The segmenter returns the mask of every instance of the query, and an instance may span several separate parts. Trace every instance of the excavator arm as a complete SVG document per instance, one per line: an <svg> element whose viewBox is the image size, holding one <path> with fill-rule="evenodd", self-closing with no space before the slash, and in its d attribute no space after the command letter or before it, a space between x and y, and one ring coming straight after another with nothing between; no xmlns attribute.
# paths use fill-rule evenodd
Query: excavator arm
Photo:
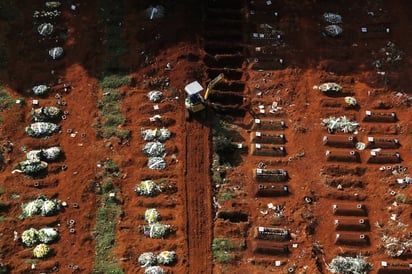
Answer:
<svg viewBox="0 0 412 274"><path fill-rule="evenodd" d="M208 98L210 92L216 84L220 81L224 79L224 75L225 74L221 73L213 79L211 80L206 89L204 96L204 97L205 102Z"/></svg>

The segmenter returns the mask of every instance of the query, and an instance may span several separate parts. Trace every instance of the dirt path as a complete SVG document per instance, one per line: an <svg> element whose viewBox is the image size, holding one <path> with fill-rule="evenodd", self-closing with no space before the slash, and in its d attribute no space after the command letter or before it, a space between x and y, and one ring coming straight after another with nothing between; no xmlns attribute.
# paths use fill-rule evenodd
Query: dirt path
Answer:
<svg viewBox="0 0 412 274"><path fill-rule="evenodd" d="M210 129L206 125L198 121L194 120L186 124L186 166L185 166L187 202L187 226L188 240L189 262L189 273L212 273L211 254L211 239L212 235L211 230L212 225L211 210L211 194L209 172L209 152L208 150Z"/></svg>

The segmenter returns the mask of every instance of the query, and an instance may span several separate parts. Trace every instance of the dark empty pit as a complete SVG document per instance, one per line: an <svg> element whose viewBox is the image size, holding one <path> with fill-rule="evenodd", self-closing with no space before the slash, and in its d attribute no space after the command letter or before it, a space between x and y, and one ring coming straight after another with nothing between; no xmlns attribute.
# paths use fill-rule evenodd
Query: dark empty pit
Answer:
<svg viewBox="0 0 412 274"><path fill-rule="evenodd" d="M330 108L341 108L343 105L344 104L340 101L338 101L330 99L323 99L322 101L321 99L320 105L321 107Z"/></svg>
<svg viewBox="0 0 412 274"><path fill-rule="evenodd" d="M266 10L259 9L255 9L251 8L249 14L250 14L250 18L252 22L258 23L277 22L279 19L279 14L276 16L275 12L277 11L270 10L264 9Z"/></svg>
<svg viewBox="0 0 412 274"><path fill-rule="evenodd" d="M217 30L228 29L242 29L242 21L238 20L234 20L218 18L217 19L211 20L208 21L205 27L205 31Z"/></svg>
<svg viewBox="0 0 412 274"><path fill-rule="evenodd" d="M174 119L166 117L163 117L159 119L153 119L153 121L150 120L150 118L147 118L147 120L143 120L139 122L139 126L146 127L152 127L150 126L157 127L168 127L172 126L177 122Z"/></svg>
<svg viewBox="0 0 412 274"><path fill-rule="evenodd" d="M339 216L367 216L368 214L366 206L362 204L336 204L332 205L333 214Z"/></svg>
<svg viewBox="0 0 412 274"><path fill-rule="evenodd" d="M229 68L238 68L242 67L243 61L243 56L239 55L240 54L237 54L233 55L224 55L214 56L206 55L204 58L204 62L208 67Z"/></svg>
<svg viewBox="0 0 412 274"><path fill-rule="evenodd" d="M352 178L347 176L341 176L343 177L334 178L336 177L328 178L325 180L325 184L332 187L338 187L339 185L345 188L353 187L358 188L363 188L364 185L362 181L356 178Z"/></svg>
<svg viewBox="0 0 412 274"><path fill-rule="evenodd" d="M370 148L380 148L391 149L395 149L400 147L400 143L398 139L394 138L378 137L377 138L373 137L368 137L368 142L367 147Z"/></svg>
<svg viewBox="0 0 412 274"><path fill-rule="evenodd" d="M323 168L325 174L332 176L352 175L361 176L366 172L366 168L359 168L361 167L352 168L344 166L335 165L331 165Z"/></svg>
<svg viewBox="0 0 412 274"><path fill-rule="evenodd" d="M241 105L244 103L244 99L243 96L237 94L229 93L212 92L211 94L210 92L209 98L210 102L225 105Z"/></svg>
<svg viewBox="0 0 412 274"><path fill-rule="evenodd" d="M355 136L339 135L326 135L323 137L323 141L324 145L333 147L344 148L354 148L357 141Z"/></svg>
<svg viewBox="0 0 412 274"><path fill-rule="evenodd" d="M249 47L248 50L248 55L254 58L258 58L259 59L261 58L266 59L272 56L278 52L277 47L273 46L269 46L265 45L266 46L261 45L263 46L253 47Z"/></svg>
<svg viewBox="0 0 412 274"><path fill-rule="evenodd" d="M206 6L210 8L225 9L241 9L243 5L243 1L241 0L232 0L220 1L208 0L206 4Z"/></svg>
<svg viewBox="0 0 412 274"><path fill-rule="evenodd" d="M258 254L275 255L285 255L289 254L289 250L288 245L278 243L270 242L272 241L267 241L257 240L252 243L252 248L253 252Z"/></svg>
<svg viewBox="0 0 412 274"><path fill-rule="evenodd" d="M335 219L334 221L335 229L338 231L369 231L370 229L370 224L368 219L349 218L351 219Z"/></svg>
<svg viewBox="0 0 412 274"><path fill-rule="evenodd" d="M242 70L226 68L221 69L217 68L215 69L207 69L207 71L208 77L212 79L216 77L221 73L223 73L225 77L225 79L232 80L239 80L242 78L243 74Z"/></svg>
<svg viewBox="0 0 412 274"><path fill-rule="evenodd" d="M252 63L251 69L254 70L275 70L282 69L284 68L283 64L280 60L280 57L279 59L261 60L262 59L257 60L257 62L253 64Z"/></svg>
<svg viewBox="0 0 412 274"><path fill-rule="evenodd" d="M402 267L404 268L396 267L389 267L387 268L380 268L377 273L378 274L410 274L412 272L412 268L408 267Z"/></svg>
<svg viewBox="0 0 412 274"><path fill-rule="evenodd" d="M204 36L206 39L211 40L232 40L230 41L237 40L242 40L243 36L242 31L241 33L240 29L229 29L225 28L225 30L209 30L205 31Z"/></svg>
<svg viewBox="0 0 412 274"><path fill-rule="evenodd" d="M210 7L206 9L206 17L211 19L212 20L216 18L222 18L236 20L241 20L242 18L241 10L230 8L232 9L213 8Z"/></svg>
<svg viewBox="0 0 412 274"><path fill-rule="evenodd" d="M139 112L142 113L155 115L153 114L162 114L166 113L173 112L176 110L176 106L175 106L171 104L157 105L157 107L155 107L155 105L147 104L140 106L139 108Z"/></svg>
<svg viewBox="0 0 412 274"><path fill-rule="evenodd" d="M286 151L285 147L281 146L262 145L258 144L253 144L252 147L252 155L261 156L268 156L281 157L286 156Z"/></svg>
<svg viewBox="0 0 412 274"><path fill-rule="evenodd" d="M275 134L256 132L252 132L251 135L251 142L253 143L272 144L282 144L286 143L285 135L283 134Z"/></svg>
<svg viewBox="0 0 412 274"><path fill-rule="evenodd" d="M214 103L212 105L214 111L223 115L229 115L239 117L244 117L247 111L247 105L241 106L239 104L231 105Z"/></svg>
<svg viewBox="0 0 412 274"><path fill-rule="evenodd" d="M227 220L234 223L247 222L248 220L248 215L245 213L238 211L219 211L217 215L218 218L225 220Z"/></svg>
<svg viewBox="0 0 412 274"><path fill-rule="evenodd" d="M364 28L368 31L364 32L360 31L359 33L359 37L363 39L386 39L390 36L390 32L388 33L386 29L390 26L390 23L385 23L387 24L381 23L374 23L370 24L362 25L362 29Z"/></svg>
<svg viewBox="0 0 412 274"><path fill-rule="evenodd" d="M346 232L348 233L340 233L336 234L335 243L335 244L340 245L359 246L366 246L370 245L370 240L368 236L368 235L356 233L352 233Z"/></svg>
<svg viewBox="0 0 412 274"><path fill-rule="evenodd" d="M274 120L258 119L254 119L252 127L252 130L282 130L287 127L286 126L285 122L282 120Z"/></svg>
<svg viewBox="0 0 412 274"><path fill-rule="evenodd" d="M265 184L257 184L253 186L255 195L257 197L272 197L285 196L289 195L289 187L285 185L280 185L264 183Z"/></svg>
<svg viewBox="0 0 412 274"><path fill-rule="evenodd" d="M380 152L371 151L370 156L370 157L367 161L367 163L380 164L400 163L402 160L399 153L395 152L392 153Z"/></svg>
<svg viewBox="0 0 412 274"><path fill-rule="evenodd" d="M212 55L221 54L241 54L243 51L243 47L239 45L236 45L228 43L216 42L217 41L213 42L206 42L204 48L205 52ZM230 66L225 66L228 67Z"/></svg>
<svg viewBox="0 0 412 274"><path fill-rule="evenodd" d="M396 113L392 112L376 112L368 111L368 109L365 113L365 117L363 119L364 122L377 122L388 123L392 123L397 121L397 118Z"/></svg>
<svg viewBox="0 0 412 274"><path fill-rule="evenodd" d="M216 84L214 88L216 90L223 91L242 92L244 91L245 85L244 83L234 82L221 82L217 84Z"/></svg>
<svg viewBox="0 0 412 274"><path fill-rule="evenodd" d="M358 152L354 151L331 151L327 150L326 153L327 161L340 162L360 162L360 156Z"/></svg>

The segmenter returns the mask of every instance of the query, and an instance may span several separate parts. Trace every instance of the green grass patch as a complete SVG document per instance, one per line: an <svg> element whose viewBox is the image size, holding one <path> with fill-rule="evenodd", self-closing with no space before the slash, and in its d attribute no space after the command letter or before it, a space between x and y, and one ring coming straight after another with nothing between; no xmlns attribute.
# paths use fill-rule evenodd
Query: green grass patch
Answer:
<svg viewBox="0 0 412 274"><path fill-rule="evenodd" d="M124 139L126 139L130 137L130 131L128 130L123 129L115 127L105 127L107 128L102 128L98 130L98 136L99 136L105 139L108 139L112 137L116 137L123 140Z"/></svg>
<svg viewBox="0 0 412 274"><path fill-rule="evenodd" d="M407 199L406 195L402 194L400 194L396 196L396 201L400 203L406 203Z"/></svg>
<svg viewBox="0 0 412 274"><path fill-rule="evenodd" d="M101 87L104 89L116 89L122 87L120 86L125 86L129 84L130 82L130 77L117 74L113 74L104 77L101 82Z"/></svg>
<svg viewBox="0 0 412 274"><path fill-rule="evenodd" d="M10 96L7 92L4 87L0 87L0 112L2 112L7 109L11 107L14 103L15 102ZM0 117L0 123L4 122L3 121L1 114Z"/></svg>
<svg viewBox="0 0 412 274"><path fill-rule="evenodd" d="M233 254L225 251L216 250L218 251L213 251L213 258L218 261L218 262L222 264L226 264L233 263L233 262L236 258L237 257Z"/></svg>
<svg viewBox="0 0 412 274"><path fill-rule="evenodd" d="M219 192L218 195L218 201L221 202L227 201L235 198L235 196L231 191L230 189L227 189L223 192Z"/></svg>
<svg viewBox="0 0 412 274"><path fill-rule="evenodd" d="M6 109L11 107L15 102L6 91L4 88L0 88L0 111L2 111Z"/></svg>
<svg viewBox="0 0 412 274"><path fill-rule="evenodd" d="M111 159L109 159L104 162L104 166L106 174L113 173L111 174L119 172L119 168L117 164Z"/></svg>
<svg viewBox="0 0 412 274"><path fill-rule="evenodd" d="M240 251L245 249L246 247L246 243L244 239L224 238L215 238L212 243L213 257L216 260L220 263L225 264L234 262L237 258L236 253L235 255L234 251Z"/></svg>
<svg viewBox="0 0 412 274"><path fill-rule="evenodd" d="M12 193L10 197L14 200L20 199L20 195L17 193Z"/></svg>
<svg viewBox="0 0 412 274"><path fill-rule="evenodd" d="M112 252L112 248L114 247L115 241L116 224L119 217L121 211L119 206L116 205L111 202L106 201L104 207L98 208L96 220L96 225L95 229L96 235L96 255L94 269L93 273L123 273L122 269L120 268L118 260Z"/></svg>
<svg viewBox="0 0 412 274"><path fill-rule="evenodd" d="M244 239L226 238L215 238L212 243L212 250L215 251L227 251L240 250L244 250L246 246L246 243Z"/></svg>
<svg viewBox="0 0 412 274"><path fill-rule="evenodd" d="M106 106L109 105L115 105L121 101L122 97L121 93L117 90L108 90L110 91L105 91L104 90L105 94L99 101L99 108L102 109Z"/></svg>
<svg viewBox="0 0 412 274"><path fill-rule="evenodd" d="M98 107L103 115L102 124L97 126L97 130L98 136L106 139L110 138L114 136L121 139L126 139L130 137L130 131L123 129L120 126L126 121L120 110L120 105L122 97L120 91L113 89L105 89L104 95L98 102Z"/></svg>
<svg viewBox="0 0 412 274"><path fill-rule="evenodd" d="M119 206L116 198L110 197L110 193L117 191L111 177L114 173L118 171L118 166L113 160L109 159L104 162L105 171L106 171L104 182L102 186L102 192L99 196L99 202L100 206L97 211L95 228L96 252L95 263L93 273L120 273L124 273L119 264L118 260L113 253L111 249L115 248L116 237L116 225L122 212L121 206Z"/></svg>
<svg viewBox="0 0 412 274"><path fill-rule="evenodd" d="M228 163L221 165L220 156L215 152L213 155L211 170L212 176L212 182L216 184L216 185L220 184L225 183L225 179L228 171L232 170L232 166Z"/></svg>
<svg viewBox="0 0 412 274"><path fill-rule="evenodd" d="M105 116L105 120L103 126L106 127L115 127L120 125L124 122L125 118L120 114L112 114Z"/></svg>
<svg viewBox="0 0 412 274"><path fill-rule="evenodd" d="M213 151L219 155L219 161L222 165L231 163L233 156L236 150L236 146L233 144L233 140L231 136L233 135L234 131L230 126L230 125L227 121L223 120L223 117L219 115L215 115L212 127L213 143Z"/></svg>

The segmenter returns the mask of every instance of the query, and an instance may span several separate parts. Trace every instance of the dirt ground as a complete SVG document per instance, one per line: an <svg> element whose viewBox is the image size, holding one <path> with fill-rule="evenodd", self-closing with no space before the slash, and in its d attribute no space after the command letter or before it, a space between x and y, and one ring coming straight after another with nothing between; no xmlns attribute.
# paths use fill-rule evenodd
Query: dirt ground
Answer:
<svg viewBox="0 0 412 274"><path fill-rule="evenodd" d="M412 31L410 24L412 3L406 0L346 1L342 0L266 1L229 0L225 1L122 1L127 11L121 23L128 51L120 60L131 79L130 85L123 87L122 112L126 119L122 127L133 132L128 140L102 139L97 136L94 126L101 117L97 104L101 94L99 79L106 59L104 23L98 17L104 0L78 3L76 11L70 10L71 1L62 2L61 15L56 24L64 35L51 39L41 39L32 18L34 10L42 9L43 1L14 4L18 14L15 19L0 19L0 36L7 39L8 62L6 70L0 72L0 82L14 98L24 98L26 105L9 108L1 113L0 136L5 162L0 174L1 200L6 206L1 209L0 236L0 263L9 266L11 273L71 273L76 264L80 273L92 273L95 256L94 229L98 204L93 185L99 172L97 164L109 158L115 161L124 175L117 185L122 214L118 223L114 251L125 273L145 273L137 259L142 252L176 251L178 260L174 265L163 267L171 273L329 273L326 266L336 255L349 256L363 255L373 266L371 273L407 273L412 250L398 258L390 258L382 247L381 235L410 238L412 192L408 184L397 184L395 180L409 176L412 129L409 86L411 73ZM247 147L247 152L230 154L231 164L223 181L215 184L210 173L213 156L212 127L219 118L231 127L231 140ZM40 106L56 105L63 100L67 119L60 121L61 131L46 140L28 137L23 128L29 124L33 99L38 99ZM63 159L49 165L49 173L44 178L34 179L11 171L26 156L22 151L48 147L59 145L65 153ZM166 126L174 135L166 144L168 169L159 171L148 169L142 148L146 142L141 137L141 129ZM210 105L203 116L185 120L184 86L196 79L204 86L221 71L226 76L210 95ZM55 227L61 235L59 241L51 245L53 256L44 260L33 260L32 249L13 239L15 230L19 234L31 227L40 228L44 226ZM272 156L253 155L257 144L252 139L257 130L252 127L256 120L284 121L285 128L260 131L264 134L283 134L285 142L262 145L284 146L282 154ZM55 216L20 220L21 204L34 199L41 194L67 202L68 206ZM175 232L164 240L146 238L138 229L144 224L144 211L152 206L158 209L164 222L170 224ZM401 155L370 164L371 147L359 151L346 139L350 136L368 145L368 137L398 139L401 146L384 147L380 152ZM166 179L177 187L177 191L153 197L138 196L134 190L139 181L148 179ZM330 133L320 123L325 118L345 115L360 123L354 134ZM257 241L254 234L258 226L282 228L290 232L290 238L285 241ZM290 177L284 182L258 183L253 176L253 169L285 169ZM342 15L343 34L334 38L324 35L325 22L321 17L326 11ZM218 237L246 243L241 248L223 251L231 262L221 263L211 242ZM160 79L170 83L164 89L165 99L158 103L151 103L146 96L151 89L147 83ZM266 197L255 196L258 185L279 187L288 186L289 193ZM313 87L326 82L335 82L343 87L343 94L325 94ZM364 120L367 110L377 113L396 113L397 120ZM47 97L38 98L29 91L35 85L43 83L53 87ZM165 8L164 17L150 20L145 10L157 3ZM56 44L66 49L63 59L51 60L45 50ZM277 246L277 254L260 254L253 249L259 244ZM359 215L334 213L333 205L339 208L367 208ZM358 107L348 108L344 102L344 96L354 96L358 102ZM282 217L267 206L271 203L281 209ZM150 117L160 114L163 122L151 122ZM218 212L241 212L228 218ZM70 233L70 220L75 220L75 233ZM66 93L62 88L65 83L73 88ZM270 113L274 101L278 109ZM278 247L287 245L289 253ZM345 141L336 145L333 138ZM324 135L332 142L324 144ZM388 261L388 267L381 266L382 261ZM221 198L227 192L231 197Z"/></svg>

